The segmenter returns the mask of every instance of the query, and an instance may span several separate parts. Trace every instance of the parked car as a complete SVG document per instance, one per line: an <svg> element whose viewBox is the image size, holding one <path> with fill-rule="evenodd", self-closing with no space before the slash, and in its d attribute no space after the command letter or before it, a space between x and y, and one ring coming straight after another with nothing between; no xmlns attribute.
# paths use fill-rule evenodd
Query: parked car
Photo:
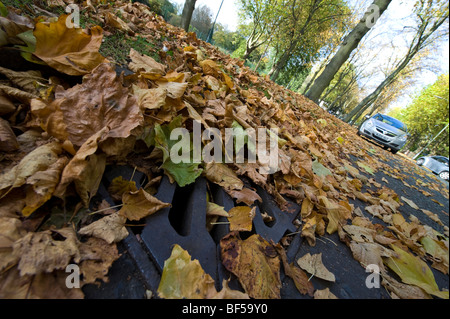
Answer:
<svg viewBox="0 0 450 319"><path fill-rule="evenodd" d="M441 178L447 181L449 181L449 158L441 156L425 156L418 159L417 160L417 165L426 167L436 174Z"/></svg>
<svg viewBox="0 0 450 319"><path fill-rule="evenodd" d="M398 120L389 116L378 113L362 123L358 130L358 135L371 139L382 145L385 148L390 148L392 153L396 154L405 144L409 135L405 124Z"/></svg>

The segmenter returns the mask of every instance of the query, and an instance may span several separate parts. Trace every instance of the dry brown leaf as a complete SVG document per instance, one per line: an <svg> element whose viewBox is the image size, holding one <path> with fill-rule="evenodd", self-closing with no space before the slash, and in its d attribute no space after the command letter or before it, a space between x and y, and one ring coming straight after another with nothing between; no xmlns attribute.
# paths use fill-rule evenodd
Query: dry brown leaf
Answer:
<svg viewBox="0 0 450 319"><path fill-rule="evenodd" d="M242 203L243 203L249 206L253 205L256 201L262 202L262 200L260 196L253 190L249 188L245 187L241 190L231 190L227 191L228 194L235 199L237 204Z"/></svg>
<svg viewBox="0 0 450 319"><path fill-rule="evenodd" d="M22 211L22 214L27 217L51 198L60 180L61 174L68 161L67 157L61 157L54 163L49 166L47 170L38 171L27 179L27 185L29 185L26 190L26 196L25 201L26 205Z"/></svg>
<svg viewBox="0 0 450 319"><path fill-rule="evenodd" d="M80 229L78 232L80 235L84 235L93 236L104 240L110 244L114 242L119 242L128 236L128 231L125 226L126 218L122 216L117 213L112 214L104 217Z"/></svg>
<svg viewBox="0 0 450 319"><path fill-rule="evenodd" d="M0 116L8 114L13 112L17 109L16 108L15 106L8 97L1 92L4 92L0 90Z"/></svg>
<svg viewBox="0 0 450 319"><path fill-rule="evenodd" d="M162 202L148 193L142 188L137 191L132 191L126 192L122 195L122 199L123 205L119 212L119 215L133 221L135 220L139 220L155 213L163 208L171 206L171 204Z"/></svg>
<svg viewBox="0 0 450 319"><path fill-rule="evenodd" d="M232 170L225 164L219 163L215 163L211 162L206 164L205 173L208 180L221 186L226 190L241 190L244 185L242 181L237 177L236 173Z"/></svg>
<svg viewBox="0 0 450 319"><path fill-rule="evenodd" d="M107 126L109 130L108 134L99 141L103 141L109 138L126 138L130 136L135 128L142 124L143 120L143 116L134 96L129 94L128 88L122 86L121 82L113 68L110 64L102 63L83 79L83 83L64 91L59 91L55 94L56 100L50 104L57 103L63 115L63 120L65 124L69 140L76 146L80 146L90 137Z"/></svg>
<svg viewBox="0 0 450 319"><path fill-rule="evenodd" d="M335 278L334 274L329 271L324 265L322 261L322 253L312 255L308 253L297 260L298 265L303 269L309 273L317 277L328 281L335 282Z"/></svg>
<svg viewBox="0 0 450 319"><path fill-rule="evenodd" d="M157 62L152 58L146 55L141 54L132 48L131 47L130 53L130 57L131 61L128 66L132 71L136 72L152 74L157 74L164 75L166 68L165 66Z"/></svg>
<svg viewBox="0 0 450 319"><path fill-rule="evenodd" d="M10 126L8 122L2 118L0 118L0 151L3 152L11 152L17 150L19 147L19 145L15 135Z"/></svg>
<svg viewBox="0 0 450 319"><path fill-rule="evenodd" d="M306 273L301 269L297 267L292 263L289 264L287 259L286 252L280 244L277 244L275 247L277 251L281 258L286 275L290 277L294 282L295 285L299 292L305 295L307 294L312 297L314 292L314 287L312 283L309 279Z"/></svg>
<svg viewBox="0 0 450 319"><path fill-rule="evenodd" d="M108 282L107 274L114 261L118 259L120 256L117 249L116 244L108 244L105 240L93 237L91 237L80 245L80 272L83 276L83 280L82 284L88 284L95 283L98 279L104 282Z"/></svg>
<svg viewBox="0 0 450 319"><path fill-rule="evenodd" d="M21 276L26 275L34 275L46 272L52 272L53 270L64 269L72 261L78 263L80 259L80 255L78 247L79 243L76 234L72 228L69 227L57 230L50 230L39 232L32 232L28 233L23 237L14 242L13 247L13 253L19 260L18 266ZM57 239L53 239L53 235L59 235Z"/></svg>
<svg viewBox="0 0 450 319"><path fill-rule="evenodd" d="M314 299L339 299L332 293L331 292L329 288L326 288L322 290L316 290L314 293Z"/></svg>
<svg viewBox="0 0 450 319"><path fill-rule="evenodd" d="M56 142L51 142L37 148L25 156L16 166L0 175L0 191L9 188L19 187L25 184L28 178L39 171L46 170L47 168L58 160L58 156L62 151L61 145Z"/></svg>
<svg viewBox="0 0 450 319"><path fill-rule="evenodd" d="M411 207L417 210L421 210L420 209L412 200L410 200L407 198L403 196L401 196L401 200L405 202Z"/></svg>
<svg viewBox="0 0 450 319"><path fill-rule="evenodd" d="M148 110L161 109L166 105L167 89L161 87L152 89L142 89L133 84L133 93L137 96L137 100L141 110L150 109Z"/></svg>

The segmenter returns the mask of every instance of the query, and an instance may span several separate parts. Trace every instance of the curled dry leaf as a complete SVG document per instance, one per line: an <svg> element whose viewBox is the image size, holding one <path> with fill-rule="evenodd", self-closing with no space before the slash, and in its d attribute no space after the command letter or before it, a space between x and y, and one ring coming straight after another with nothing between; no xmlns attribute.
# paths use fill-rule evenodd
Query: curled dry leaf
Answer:
<svg viewBox="0 0 450 319"><path fill-rule="evenodd" d="M253 190L249 188L244 187L242 190L230 190L226 192L232 197L235 198L237 203L243 203L249 206L253 205L255 201L263 202L260 196Z"/></svg>

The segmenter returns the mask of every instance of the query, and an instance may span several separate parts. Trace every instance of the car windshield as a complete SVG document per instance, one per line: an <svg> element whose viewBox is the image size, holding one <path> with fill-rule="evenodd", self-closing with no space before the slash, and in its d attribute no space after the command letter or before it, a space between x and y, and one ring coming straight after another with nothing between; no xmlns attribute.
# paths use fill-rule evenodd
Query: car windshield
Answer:
<svg viewBox="0 0 450 319"><path fill-rule="evenodd" d="M375 115L375 119L392 126L405 132L407 132L407 128L405 124L404 124L398 120L388 116L379 114L376 117Z"/></svg>

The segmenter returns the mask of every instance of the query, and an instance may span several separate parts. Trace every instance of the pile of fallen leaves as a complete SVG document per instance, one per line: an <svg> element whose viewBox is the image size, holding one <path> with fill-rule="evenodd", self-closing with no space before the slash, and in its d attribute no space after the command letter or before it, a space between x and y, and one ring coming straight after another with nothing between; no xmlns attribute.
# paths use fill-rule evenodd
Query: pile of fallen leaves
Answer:
<svg viewBox="0 0 450 319"><path fill-rule="evenodd" d="M296 225L309 245L315 246L316 237L337 232L363 267L374 263L381 271L383 284L394 297L411 298L448 297L448 292L440 291L425 260L431 261L436 269L448 275L448 232L444 235L412 218L408 222L397 210L403 203L394 191L363 175L382 170L401 180L401 173L378 160L368 150L375 152L370 144L357 137L353 129L331 116L307 99L259 76L243 65L241 60L233 59L189 33L168 24L142 4L117 1L112 5L102 1L88 0L79 4L84 18L102 25L89 25L85 29L68 27L66 15L52 17L33 5L37 13L33 20L21 9L0 5L0 50L16 57L0 68L0 298L83 298L82 290L66 288L66 268L70 263L79 265L83 285L107 280L108 269L119 256L116 244L129 235L126 226L131 222L145 222L145 218L170 205L153 197L163 173L180 186L192 184L200 175L221 186L240 205L227 212L219 205L208 201L208 216L225 216L229 218L231 232L221 240L221 256L224 266L237 276L246 293L230 290L224 281L222 291L216 292L214 281L188 253L176 245L165 264L158 293L162 298L280 298L280 266L292 278L300 292L318 297L330 297L328 293L314 290L307 273L323 274L325 280L334 281L334 275L324 269L320 256L304 256L295 264L288 264L285 252L289 240L285 238L279 243L270 243L257 234L241 240L240 233L251 231L255 212L251 206L261 199L253 189L242 182L242 177L264 188L289 215L288 198L302 206ZM182 126L192 132L193 120L201 122L203 128L232 128L243 131L248 128L278 129L279 170L272 174L260 174L261 163L173 163L169 152L174 145L169 132ZM117 66L114 60L98 53L106 35L120 34L129 39L139 38L158 45L156 58L131 49L127 54L128 65ZM107 189L119 205L111 207L105 202L93 204L92 199L96 194L106 167L115 164L131 166L146 174L148 184L138 190L134 182L117 177ZM386 228L369 220L348 201L356 198L368 204L366 211L388 224ZM363 184L374 185L379 191L362 192ZM75 2L59 0L46 2L50 6ZM396 273L402 282L388 275L387 267ZM381 159L391 155L379 149L377 156ZM351 155L357 157L356 167L352 164Z"/></svg>

